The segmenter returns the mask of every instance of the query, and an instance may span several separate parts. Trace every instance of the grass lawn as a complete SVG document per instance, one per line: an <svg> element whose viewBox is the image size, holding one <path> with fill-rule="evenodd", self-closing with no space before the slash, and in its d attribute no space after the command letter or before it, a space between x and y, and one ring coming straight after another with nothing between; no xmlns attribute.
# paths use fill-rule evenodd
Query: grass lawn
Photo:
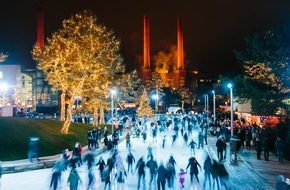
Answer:
<svg viewBox="0 0 290 190"><path fill-rule="evenodd" d="M5 161L23 159L27 159L28 147L28 143L29 137L40 137L39 148L39 157L53 155L61 153L64 149L69 148L67 149L72 150L76 142L80 142L83 146L87 145L87 141L86 137L88 129L92 129L93 128L92 124L72 123L69 130L68 134L61 134L60 131L62 127L63 123L57 120L49 119L35 119L15 117L0 117L0 141L1 149L0 160ZM111 127L107 127L109 131ZM99 126L102 128L105 126Z"/></svg>

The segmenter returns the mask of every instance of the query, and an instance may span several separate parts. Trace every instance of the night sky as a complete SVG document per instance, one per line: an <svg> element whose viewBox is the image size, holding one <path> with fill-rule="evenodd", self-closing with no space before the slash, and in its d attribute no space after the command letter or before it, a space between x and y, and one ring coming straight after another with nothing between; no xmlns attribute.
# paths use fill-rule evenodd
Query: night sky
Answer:
<svg viewBox="0 0 290 190"><path fill-rule="evenodd" d="M44 1L38 0L1 0L0 21L0 52L9 53L9 59L4 63L11 64L20 64L27 68L33 68L34 62L31 57L31 51L32 47L36 41L36 15L38 7L42 7L44 11L45 36L48 37L55 31L60 28L63 19L67 19L78 11L89 9L93 11L101 23L114 31L116 36L121 40L121 52L128 69L137 68L137 57L143 54L143 15L148 14L150 21L150 32L151 56L160 51L169 51L170 46L177 44L177 17L180 16L183 22L184 40L184 50L186 55L187 69L197 69L203 72L225 73L238 67L233 53L233 49L242 49L244 42L243 38L252 34L266 30L268 27L276 25L290 25L290 0L174 0L63 0L48 0Z"/></svg>

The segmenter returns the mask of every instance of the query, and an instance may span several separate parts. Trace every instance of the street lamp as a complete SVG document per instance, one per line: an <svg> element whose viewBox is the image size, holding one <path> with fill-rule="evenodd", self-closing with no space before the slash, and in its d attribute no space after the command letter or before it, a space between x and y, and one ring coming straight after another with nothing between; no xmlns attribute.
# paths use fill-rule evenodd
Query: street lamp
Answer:
<svg viewBox="0 0 290 190"><path fill-rule="evenodd" d="M231 119L230 117L231 121L231 138L233 135L233 97L232 84L230 83L227 85L230 90L230 101L231 105L230 109L231 113Z"/></svg>
<svg viewBox="0 0 290 190"><path fill-rule="evenodd" d="M152 94L152 97L155 101L155 113L157 113L158 109L158 97L159 99L158 94L154 94L153 96Z"/></svg>
<svg viewBox="0 0 290 190"><path fill-rule="evenodd" d="M208 107L209 109L208 100L208 94L206 94L204 95L205 99L205 105L206 117L206 121L208 121Z"/></svg>
<svg viewBox="0 0 290 190"><path fill-rule="evenodd" d="M113 89L109 92L111 92L111 116L112 130L111 129L113 135L114 130L114 126L112 125L114 125L113 122L114 108L113 102L114 98L113 100L115 93L116 95L116 90Z"/></svg>
<svg viewBox="0 0 290 190"><path fill-rule="evenodd" d="M212 91L213 95L213 115L214 113L213 121L215 124L216 116L216 111L215 98L215 91L214 90Z"/></svg>
<svg viewBox="0 0 290 190"><path fill-rule="evenodd" d="M26 96L25 108L26 114L26 119L28 115L28 113L27 115L28 109L28 96Z"/></svg>

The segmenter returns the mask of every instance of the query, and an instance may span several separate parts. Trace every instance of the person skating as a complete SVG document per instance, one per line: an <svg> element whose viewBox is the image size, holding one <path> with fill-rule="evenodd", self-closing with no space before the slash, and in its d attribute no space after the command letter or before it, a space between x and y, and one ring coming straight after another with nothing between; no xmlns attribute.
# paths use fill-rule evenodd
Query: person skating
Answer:
<svg viewBox="0 0 290 190"><path fill-rule="evenodd" d="M164 149L165 148L166 140L166 135L163 135L162 142L162 148Z"/></svg>
<svg viewBox="0 0 290 190"><path fill-rule="evenodd" d="M89 178L88 186L88 190L93 189L93 186L95 182L95 175L93 171L93 168L92 167L95 161L95 159L93 154L90 150L84 157L84 162L87 162L88 166L88 180Z"/></svg>
<svg viewBox="0 0 290 190"><path fill-rule="evenodd" d="M65 170L65 166L66 168L64 161L63 163L63 159L60 159L56 161L52 170L52 176L50 184L50 188L54 189L52 190L56 190L58 189L58 185L60 181L62 171Z"/></svg>
<svg viewBox="0 0 290 190"><path fill-rule="evenodd" d="M143 130L142 133L143 143L145 143L146 142L147 134L145 130Z"/></svg>
<svg viewBox="0 0 290 190"><path fill-rule="evenodd" d="M101 174L101 180L104 184L103 186L103 190L106 190L108 185L109 189L111 189L111 176L110 178L111 171L110 167L108 165L106 166L105 167Z"/></svg>
<svg viewBox="0 0 290 190"><path fill-rule="evenodd" d="M142 181L144 190L145 188L146 190L145 181L145 163L143 159L143 157L141 157L138 161L136 165L136 170L138 170L138 182L137 189L139 190L141 185L140 182L141 184L141 179Z"/></svg>
<svg viewBox="0 0 290 190"><path fill-rule="evenodd" d="M219 182L219 165L217 161L215 160L213 160L213 163L211 173L213 181L213 189L215 189L215 184L217 185L217 189L221 188L220 187Z"/></svg>
<svg viewBox="0 0 290 190"><path fill-rule="evenodd" d="M70 153L68 149L65 149L62 153L62 161L64 162L64 166L65 166L64 170L67 170L67 166L69 165L70 159Z"/></svg>
<svg viewBox="0 0 290 190"><path fill-rule="evenodd" d="M191 156L192 154L195 155L195 146L197 145L195 141L192 139L188 146L189 148L190 146Z"/></svg>
<svg viewBox="0 0 290 190"><path fill-rule="evenodd" d="M77 190L80 182L81 184L82 182L82 181L76 169L74 168L73 167L69 175L67 182L69 185L70 186L70 190Z"/></svg>
<svg viewBox="0 0 290 190"><path fill-rule="evenodd" d="M166 170L163 164L163 162L160 162L159 166L157 170L157 184L158 190L165 190L166 176Z"/></svg>
<svg viewBox="0 0 290 190"><path fill-rule="evenodd" d="M198 149L201 148L203 149L204 145L204 137L201 130L200 132L199 130L198 139Z"/></svg>
<svg viewBox="0 0 290 190"><path fill-rule="evenodd" d="M128 165L128 169L127 171L129 174L130 169L132 174L133 172L133 164L135 161L135 159L131 151L129 151L127 157L126 156L126 161Z"/></svg>
<svg viewBox="0 0 290 190"><path fill-rule="evenodd" d="M182 188L184 188L185 178L185 177L187 173L188 172L186 172L182 169L181 168L179 174L178 172L179 177L179 181L181 189Z"/></svg>
<svg viewBox="0 0 290 190"><path fill-rule="evenodd" d="M185 132L183 136L184 143L184 147L187 147L188 141L188 134Z"/></svg>
<svg viewBox="0 0 290 190"><path fill-rule="evenodd" d="M101 175L106 165L104 159L103 161L102 155L99 159L99 160L96 164L96 166L99 166L100 175Z"/></svg>
<svg viewBox="0 0 290 190"><path fill-rule="evenodd" d="M95 175L92 167L88 169L88 186L87 190L93 190L94 188L93 187L94 185L96 180L95 179Z"/></svg>
<svg viewBox="0 0 290 190"><path fill-rule="evenodd" d="M186 168L186 171L189 167L190 169L190 180L192 184L193 180L193 175L196 179L198 183L199 181L198 174L199 172L198 167L199 167L201 171L202 169L200 165L196 159L195 157L191 157L188 162L188 164Z"/></svg>
<svg viewBox="0 0 290 190"><path fill-rule="evenodd" d="M171 164L172 168L172 172L171 173L169 183L170 181L169 186L172 187L174 186L174 179L176 175L176 169L175 171L176 162L173 156L171 155L168 162Z"/></svg>
<svg viewBox="0 0 290 190"><path fill-rule="evenodd" d="M158 166L156 161L154 160L152 154L149 161L147 161L146 165L149 169L150 173L150 180L149 184L151 188L152 181L155 185L156 170L157 171Z"/></svg>
<svg viewBox="0 0 290 190"><path fill-rule="evenodd" d="M115 177L117 184L117 190L124 190L125 188L125 178L127 177L127 173L123 165L117 170Z"/></svg>
<svg viewBox="0 0 290 190"><path fill-rule="evenodd" d="M74 150L73 148L72 159L73 164L72 162L73 167L76 167L75 163L76 164L79 166L82 165L82 161L81 157L82 151L82 147L80 143L78 141L75 145Z"/></svg>
<svg viewBox="0 0 290 190"><path fill-rule="evenodd" d="M153 157L153 149L152 144L150 144L147 149L147 159L149 159L152 155Z"/></svg>
<svg viewBox="0 0 290 190"><path fill-rule="evenodd" d="M90 151L84 156L84 160L82 161L87 162L88 168L89 171L90 167L91 169L95 161L95 159L92 151Z"/></svg>
<svg viewBox="0 0 290 190"><path fill-rule="evenodd" d="M211 178L212 166L212 162L209 156L207 156L206 160L204 162L204 167L203 165L204 173L204 178L203 189L206 189L206 185L207 183L206 184L207 180L209 184L209 188L211 188Z"/></svg>
<svg viewBox="0 0 290 190"><path fill-rule="evenodd" d="M176 145L175 144L177 137L178 132L174 132L172 136L172 147Z"/></svg>
<svg viewBox="0 0 290 190"><path fill-rule="evenodd" d="M157 142L157 128L158 130L157 125L154 125L152 128L152 135L153 143Z"/></svg>
<svg viewBox="0 0 290 190"><path fill-rule="evenodd" d="M131 134L127 133L125 138L126 140L126 148L130 149L131 148L130 139L130 135Z"/></svg>
<svg viewBox="0 0 290 190"><path fill-rule="evenodd" d="M221 161L218 166L219 166L218 174L219 176L221 188L223 187L228 190L230 189L228 182L229 178L229 175L223 163Z"/></svg>

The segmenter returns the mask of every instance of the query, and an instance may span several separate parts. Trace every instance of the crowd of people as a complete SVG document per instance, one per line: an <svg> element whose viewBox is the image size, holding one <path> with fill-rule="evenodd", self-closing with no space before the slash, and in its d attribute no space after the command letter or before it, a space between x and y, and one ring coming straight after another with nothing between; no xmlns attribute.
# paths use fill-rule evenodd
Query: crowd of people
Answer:
<svg viewBox="0 0 290 190"><path fill-rule="evenodd" d="M57 189L62 171L70 169L70 173L67 181L71 190L76 189L82 181L76 169L84 163L88 164L88 190L93 188L96 181L96 177L93 168L98 166L100 180L103 184L102 189L110 189L113 187L118 190L125 190L125 181L136 174L138 179L136 182L137 189L144 189L154 187L159 190L171 189L175 187L175 179L178 178L178 186L182 189L188 184L195 186L199 189L218 189L222 188L229 189L229 175L223 161L227 159L227 144L230 144L230 152L236 152L241 148L250 150L255 149L257 153L257 159L261 159L261 152L264 151L264 160L269 161L269 144L267 134L264 129L248 123L241 123L235 126L234 136L230 139L229 136L228 120L221 121L217 120L216 124L210 123L202 115L196 116L190 115L186 115L182 117L160 117L146 125L146 117L136 121L130 131L125 131L125 137L127 153L126 157L122 157L118 150L118 145L122 132L116 129L108 140L108 132L106 128L102 130L100 128L87 131L87 136L89 152L82 156L82 147L80 143L76 143L71 156L68 150L64 151L61 159L56 162L53 171L50 185L53 190ZM152 148L156 142L161 142L161 149L174 148L178 138L183 139L183 148L188 148L190 153L190 157L186 159L187 163L186 167L177 169L174 155L171 155L166 162L158 160ZM216 137L217 159L207 156L205 160L198 160L196 149L203 149L207 144L207 134L211 125L216 125L216 130L214 134ZM149 143L146 154L136 159L132 151L131 137L138 138L141 143ZM101 155L98 160L93 151L99 148L101 139L104 139L104 144L110 152L110 156L105 161ZM283 163L283 157L282 150L283 144L279 136L275 142L278 158L278 163ZM277 189L285 184L281 176L278 178ZM204 175L202 184L200 182L199 173L203 170ZM146 183L145 177L146 169L150 176ZM193 138L193 132L198 133L197 138ZM236 144L231 144L233 138L236 138ZM189 180L186 184L186 175L189 175ZM165 142L171 138L171 142ZM149 142L148 136L151 137Z"/></svg>
<svg viewBox="0 0 290 190"><path fill-rule="evenodd" d="M276 150L279 164L283 164L283 147L284 145L282 141L280 136L276 136L276 140L275 140L274 144L271 144L270 138L274 135L266 130L270 127L266 126L259 126L254 123L247 122L242 119L235 121L234 126L234 138L238 139L238 142L235 147L237 152L241 148L244 150L251 150L251 149L256 151L257 159L259 160L263 159L270 162L269 155L270 150L274 147ZM230 142L230 129L228 120L217 120L216 124L216 128L215 135L217 138L217 150L220 160L224 159L222 155L226 156L226 142Z"/></svg>
<svg viewBox="0 0 290 190"><path fill-rule="evenodd" d="M79 185L82 181L76 169L84 163L88 165L88 189L92 189L96 181L96 177L92 168L98 167L100 179L103 184L103 189L111 189L113 183L117 189L125 189L124 185L126 178L130 177L136 173L138 177L137 185L137 189L143 189L147 186L154 187L159 190L165 190L166 187L171 188L175 188L175 179L178 178L180 188L185 188L186 175L189 175L191 185L202 186L198 177L201 170L204 170L204 179L203 187L218 187L223 186L229 189L227 181L228 174L222 162L218 160L214 160L208 156L201 165L196 156L196 149L203 149L207 141L204 135L207 135L208 124L200 118L189 116L180 118L162 118L156 119L148 125L144 125L144 121L136 122L136 126L132 127L132 131L126 132L125 139L128 152L125 158L120 155L118 149L118 144L120 137L120 132L116 129L112 135L112 139L108 139L107 132L97 129L89 130L87 135L89 151L82 157L82 146L77 142L70 156L68 150L64 151L61 158L55 164L53 171L50 185L53 190L57 189L62 172L69 169L70 173L67 181L71 189L77 189ZM157 142L157 137L162 143L162 148L175 147L176 139L180 137L183 141L184 147L188 147L191 156L187 159L188 165L184 168L177 169L174 155L171 155L166 162L158 161L153 150L153 144ZM133 135L144 143L148 141L147 135L151 135L152 143L150 143L147 149L147 155L143 155L137 160L131 150L131 139ZM93 151L99 147L100 139L98 135L103 135L104 143L110 153L109 158L105 161L101 155L97 160L97 157ZM145 170L149 171L150 179L146 185L145 174ZM171 143L164 142L166 135L171 135ZM198 137L196 140L192 137L194 129L198 131ZM171 131L171 133L166 133L166 131Z"/></svg>

